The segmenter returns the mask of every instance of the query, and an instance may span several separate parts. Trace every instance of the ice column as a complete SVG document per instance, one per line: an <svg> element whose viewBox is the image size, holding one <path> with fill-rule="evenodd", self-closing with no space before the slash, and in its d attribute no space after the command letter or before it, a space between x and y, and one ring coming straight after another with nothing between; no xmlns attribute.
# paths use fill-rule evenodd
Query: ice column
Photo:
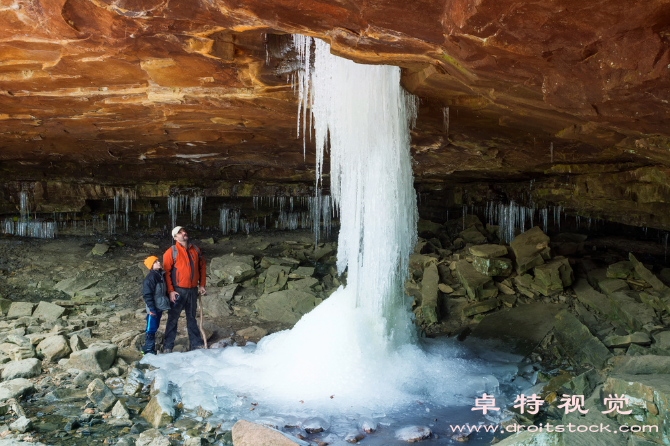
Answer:
<svg viewBox="0 0 670 446"><path fill-rule="evenodd" d="M403 288L408 272L408 260L416 241L417 206L411 166L409 127L416 119L417 100L400 87L400 71L399 67L362 65L331 55L328 43L296 35L294 41L304 67L299 77L299 94L304 137L305 133L305 110L311 106L316 147L317 190L321 184L323 160L326 147L330 149L331 204L339 211L340 221L337 268L340 274L348 268L348 288L355 290L355 305L376 319L385 321L386 334L405 336L410 332L405 324L410 318L404 304Z"/></svg>

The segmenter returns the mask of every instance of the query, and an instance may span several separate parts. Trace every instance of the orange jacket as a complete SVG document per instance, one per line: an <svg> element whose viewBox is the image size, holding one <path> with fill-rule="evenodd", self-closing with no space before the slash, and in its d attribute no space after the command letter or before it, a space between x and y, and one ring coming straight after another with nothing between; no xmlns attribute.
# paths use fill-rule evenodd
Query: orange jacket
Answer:
<svg viewBox="0 0 670 446"><path fill-rule="evenodd" d="M163 254L163 268L166 273L165 275L166 279L168 292L173 292L175 286L182 288L193 288L199 285L204 287L206 280L206 268L205 261L201 254L199 255L197 250L193 245L189 244L187 249L183 248L179 243L176 244L177 252L176 261L173 266L172 246ZM172 268L176 269L175 273L176 283L173 283Z"/></svg>

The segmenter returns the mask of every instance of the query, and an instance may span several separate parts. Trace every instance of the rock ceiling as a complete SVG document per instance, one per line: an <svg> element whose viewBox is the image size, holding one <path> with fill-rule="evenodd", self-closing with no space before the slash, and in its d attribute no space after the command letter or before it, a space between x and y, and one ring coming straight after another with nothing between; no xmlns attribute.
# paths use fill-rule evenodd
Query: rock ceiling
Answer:
<svg viewBox="0 0 670 446"><path fill-rule="evenodd" d="M150 181L311 181L313 177L313 150L303 159L302 140L295 137L297 101L292 89L291 52L286 50L286 33L303 33L330 41L334 53L361 62L401 65L404 87L421 98L418 124L412 136L417 183L460 181L516 181L574 174L625 173L636 181L651 171L658 191L668 177L670 160L670 3L666 0L627 1L511 0L387 0L383 1L311 0L116 0L0 0L0 175L5 181L50 179L88 181L122 185Z"/></svg>

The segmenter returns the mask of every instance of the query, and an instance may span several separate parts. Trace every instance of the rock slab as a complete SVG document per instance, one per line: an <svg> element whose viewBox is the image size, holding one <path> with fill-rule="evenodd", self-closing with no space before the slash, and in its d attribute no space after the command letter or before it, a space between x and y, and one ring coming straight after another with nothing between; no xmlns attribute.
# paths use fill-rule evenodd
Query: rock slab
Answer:
<svg viewBox="0 0 670 446"><path fill-rule="evenodd" d="M232 432L233 444L236 446L301 446L307 443L300 441L301 442L294 441L282 433L276 430L257 424L249 422L244 420L240 420L233 425Z"/></svg>
<svg viewBox="0 0 670 446"><path fill-rule="evenodd" d="M510 243L510 247L515 255L517 272L520 274L544 263L545 259L549 259L549 244L550 238L542 232L538 225L519 235Z"/></svg>
<svg viewBox="0 0 670 446"><path fill-rule="evenodd" d="M554 327L554 332L558 341L568 354L576 360L580 365L586 363L590 364L598 368L603 368L607 361L612 356L606 346L591 334L587 327L582 324L579 320L565 309L556 315L556 321Z"/></svg>

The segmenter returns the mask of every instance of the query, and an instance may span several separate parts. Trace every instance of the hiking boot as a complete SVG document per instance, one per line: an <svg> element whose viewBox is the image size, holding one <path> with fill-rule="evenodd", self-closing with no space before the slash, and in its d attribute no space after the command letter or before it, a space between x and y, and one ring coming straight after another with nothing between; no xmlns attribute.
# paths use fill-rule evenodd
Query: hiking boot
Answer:
<svg viewBox="0 0 670 446"><path fill-rule="evenodd" d="M163 355L164 354L172 353L172 349L170 349L164 348L162 351Z"/></svg>

